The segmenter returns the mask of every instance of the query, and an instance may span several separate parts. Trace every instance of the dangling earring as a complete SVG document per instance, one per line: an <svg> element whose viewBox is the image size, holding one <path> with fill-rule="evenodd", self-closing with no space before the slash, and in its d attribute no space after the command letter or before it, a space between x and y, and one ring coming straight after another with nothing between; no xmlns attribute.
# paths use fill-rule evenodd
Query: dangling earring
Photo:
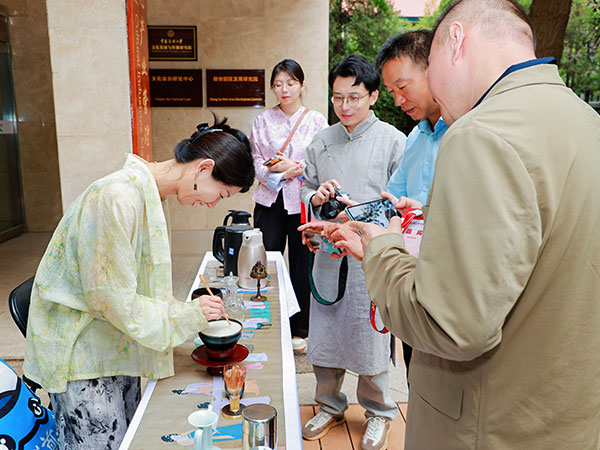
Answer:
<svg viewBox="0 0 600 450"><path fill-rule="evenodd" d="M193 188L196 192L197 189L197 174L196 174ZM200 172L203 172L204 170L205 169L200 169Z"/></svg>

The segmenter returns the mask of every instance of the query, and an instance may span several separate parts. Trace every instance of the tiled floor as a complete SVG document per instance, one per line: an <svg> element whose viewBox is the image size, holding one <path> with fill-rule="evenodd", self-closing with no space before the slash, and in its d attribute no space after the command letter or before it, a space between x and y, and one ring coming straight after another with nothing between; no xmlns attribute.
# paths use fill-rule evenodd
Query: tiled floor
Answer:
<svg viewBox="0 0 600 450"><path fill-rule="evenodd" d="M24 355L24 338L14 323L8 309L8 297L11 291L22 282L34 275L40 260L51 237L51 233L28 233L4 242L0 244L0 337L0 357L6 360L11 359L22 359Z"/></svg>

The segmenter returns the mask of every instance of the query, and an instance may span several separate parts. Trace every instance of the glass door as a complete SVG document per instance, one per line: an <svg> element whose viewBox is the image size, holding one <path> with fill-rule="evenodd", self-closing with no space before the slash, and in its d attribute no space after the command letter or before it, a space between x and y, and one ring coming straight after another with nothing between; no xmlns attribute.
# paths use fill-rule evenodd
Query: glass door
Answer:
<svg viewBox="0 0 600 450"><path fill-rule="evenodd" d="M21 176L18 146L17 121L15 106L10 55L10 48L8 40L8 24L6 16L0 15L0 242L9 239L22 233L24 229Z"/></svg>

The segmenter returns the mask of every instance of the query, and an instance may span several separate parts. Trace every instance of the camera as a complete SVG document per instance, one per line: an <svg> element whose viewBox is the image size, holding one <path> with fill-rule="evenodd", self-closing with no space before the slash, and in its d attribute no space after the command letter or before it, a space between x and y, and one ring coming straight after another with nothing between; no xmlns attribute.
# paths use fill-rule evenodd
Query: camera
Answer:
<svg viewBox="0 0 600 450"><path fill-rule="evenodd" d="M344 197L349 198L349 196L346 192L339 190L335 187L335 192L333 198L329 201L321 205L320 217L321 216L326 219L334 219L342 211L346 208L346 204L338 200L337 201L337 197Z"/></svg>

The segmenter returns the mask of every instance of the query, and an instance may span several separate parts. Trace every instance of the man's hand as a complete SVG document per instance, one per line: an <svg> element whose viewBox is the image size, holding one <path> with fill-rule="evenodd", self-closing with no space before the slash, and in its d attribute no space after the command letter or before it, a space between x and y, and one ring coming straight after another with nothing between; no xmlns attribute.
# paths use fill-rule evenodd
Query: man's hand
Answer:
<svg viewBox="0 0 600 450"><path fill-rule="evenodd" d="M350 225L355 222L346 222L328 230L327 239L332 243L333 247L342 250L342 254L338 257L349 255L360 261L362 260L363 252L360 235Z"/></svg>
<svg viewBox="0 0 600 450"><path fill-rule="evenodd" d="M213 320L219 319L225 315L224 307L222 301L220 297L216 296L203 295L199 297L200 306L203 312L205 317L208 321Z"/></svg>
<svg viewBox="0 0 600 450"><path fill-rule="evenodd" d="M396 233L401 234L401 228L402 220L398 217L392 217L388 228L386 229L375 224L357 221L352 221L342 225L339 225L337 229L330 231L328 238L335 248L342 248L343 255L349 254L359 261L362 261L366 248L372 239L380 235L390 233Z"/></svg>
<svg viewBox="0 0 600 450"><path fill-rule="evenodd" d="M404 214L405 210L411 208L422 208L422 204L418 201L407 197L403 197L397 198L393 195L387 192L382 192L380 197L390 199L394 205L394 207L401 213L399 214Z"/></svg>
<svg viewBox="0 0 600 450"><path fill-rule="evenodd" d="M320 238L320 233L317 232L310 229L302 231L301 237L303 246L306 245L310 252L315 253L315 254L319 251L321 243L319 242Z"/></svg>
<svg viewBox="0 0 600 450"><path fill-rule="evenodd" d="M314 236L320 242L320 235L325 233L326 230L331 227L337 225L331 222L319 221L314 221L302 225L298 227L298 231L302 231L302 243L307 246L310 251L316 254L320 247L312 244L311 240Z"/></svg>
<svg viewBox="0 0 600 450"><path fill-rule="evenodd" d="M312 206L317 207L330 200L335 194L335 188L340 189L340 185L338 181L334 179L332 179L321 184L314 195L312 196L311 201Z"/></svg>
<svg viewBox="0 0 600 450"><path fill-rule="evenodd" d="M342 196L337 196L336 199L347 206L353 206L358 204L358 202ZM349 221L349 219L344 209L335 217L334 221L338 221L344 223Z"/></svg>

